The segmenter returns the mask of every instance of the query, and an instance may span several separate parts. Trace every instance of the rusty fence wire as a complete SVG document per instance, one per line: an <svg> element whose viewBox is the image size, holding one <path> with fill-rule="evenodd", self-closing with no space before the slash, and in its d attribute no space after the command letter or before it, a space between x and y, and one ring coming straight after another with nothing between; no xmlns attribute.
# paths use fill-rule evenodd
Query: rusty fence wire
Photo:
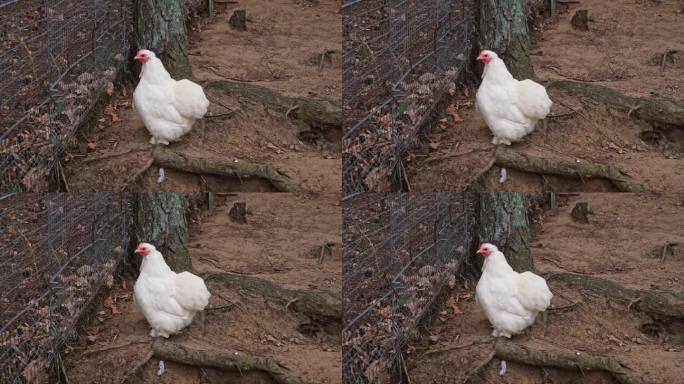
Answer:
<svg viewBox="0 0 684 384"><path fill-rule="evenodd" d="M446 95L456 93L456 83L468 60L472 46L470 36L473 29L475 0L348 0L342 4L343 34L343 104L345 130L343 138L343 187L345 194L367 190L374 191L388 191L398 183L397 179L401 174L401 157L417 137L419 129Z"/></svg>
<svg viewBox="0 0 684 384"><path fill-rule="evenodd" d="M114 283L114 278L128 247L128 224L130 220L130 201L126 195L110 193L61 194L16 193L0 196L0 383L60 382L59 357L65 342L75 335L78 323L88 312L97 296Z"/></svg>
<svg viewBox="0 0 684 384"><path fill-rule="evenodd" d="M345 198L343 203L343 296L345 311L343 322L343 383L402 383L400 371L402 350L421 325L435 313L448 286L453 286L457 273L467 260L466 256L474 237L475 195L460 193L392 193L386 194L364 193Z"/></svg>

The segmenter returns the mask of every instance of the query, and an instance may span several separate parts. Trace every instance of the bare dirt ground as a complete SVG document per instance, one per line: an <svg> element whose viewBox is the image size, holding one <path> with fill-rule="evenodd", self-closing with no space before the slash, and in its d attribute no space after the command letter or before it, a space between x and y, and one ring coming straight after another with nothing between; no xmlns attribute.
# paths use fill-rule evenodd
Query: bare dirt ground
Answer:
<svg viewBox="0 0 684 384"><path fill-rule="evenodd" d="M656 196L646 195L588 193L563 199L558 208L542 212L538 218L531 246L535 265L540 273L570 271L594 275L622 284L629 288L660 288L682 293L684 285L681 277L684 272L684 234L681 230L684 223L682 195ZM625 362L649 383L660 384L679 382L684 375L684 323L668 323L656 333L642 332L653 320L642 314L627 310L625 305L611 301L592 292L574 289L552 279L550 286L554 296L545 325L540 320L521 334L512 338L512 342L539 349L558 350L574 353L610 356ZM462 383L468 372L493 350L490 324L473 298L476 281L464 280L451 293L463 314L456 314L447 306L427 329L422 338L409 346L408 369L412 382L431 383ZM525 365L507 361L507 374L499 376L501 361L495 357L479 374L471 377L469 383L616 383L611 376L602 372L579 372ZM589 224L578 224L571 220L570 213L575 203L586 200L593 209ZM674 253L661 260L661 250L666 242L677 242Z"/></svg>
<svg viewBox="0 0 684 384"><path fill-rule="evenodd" d="M533 38L532 58L537 80L568 79L606 86L632 96L663 95L684 104L684 14L678 1L619 0L615 1L584 0L567 10L560 9L559 14L545 21ZM679 129L655 142L643 142L639 133L653 129L648 124L627 117L625 113L612 110L594 102L553 89L549 92L554 104L546 131L539 124L536 130L521 142L512 145L512 149L541 157L574 161L607 163L622 169L633 177L634 181L653 191L667 191L684 185L684 133ZM419 148L414 149L408 157L408 177L413 191L463 190L469 178L488 164L496 147L490 143L491 133L473 106L474 90L470 90L467 97L462 96L451 102L459 111L464 122L455 122L448 114L438 117L433 131ZM501 168L495 165L484 177L484 190L518 191L529 190L585 191L589 192L616 191L606 180L583 180L546 176L507 169L508 181L500 184ZM586 32L572 29L570 21L576 9L588 9L594 20ZM662 55L668 49L678 50L673 63L668 62L662 67Z"/></svg>
<svg viewBox="0 0 684 384"><path fill-rule="evenodd" d="M273 89L285 95L328 99L340 105L341 66L340 62L341 30L338 0L313 1L303 0L282 0L272 1L244 0L237 4L219 5L215 15L196 22L190 35L190 59L194 76L200 81L226 79L251 83ZM191 132L169 148L189 155L236 162L270 164L289 177L306 191L331 192L339 190L341 181L340 132L329 130L317 141L302 141L298 134L308 128L256 101L235 97L211 88L206 92L211 103L204 131L197 122ZM271 186L265 180L228 178L205 176L165 169L166 181L158 184L159 168L153 165L138 177L133 177L143 170L150 160L152 147L149 143L149 134L131 106L133 86L127 86L115 94L76 148L72 148L66 155L66 181L71 191L118 191L127 185L130 191L190 191L203 190L226 191L272 191ZM250 20L246 32L233 31L227 22L236 8L246 9ZM328 50L329 54L321 61L321 55Z"/></svg>
<svg viewBox="0 0 684 384"><path fill-rule="evenodd" d="M315 196L299 194L248 193L222 199L214 209L204 212L193 220L189 249L195 270L205 276L213 272L229 271L262 278L288 288L341 290L340 275L341 265L340 238L341 216L338 193ZM340 331L338 324L309 335L300 333L299 326L307 321L303 315L269 302L262 297L231 288L211 279L207 284L212 296L209 307L221 307L232 301L234 307L206 311L204 324L199 317L179 335L172 336L169 341L193 348L217 350L275 358L306 383L340 383L341 362ZM143 359L150 350L149 326L131 299L133 279L120 280L109 295L116 310L102 305L95 309L93 318L76 340L67 346L64 361L70 383L120 383L126 372ZM274 383L266 374L252 372L243 374L186 366L165 361L166 373L157 377L158 360L153 358L142 368L144 383ZM247 216L247 224L236 224L229 219L228 212L234 201L245 201L252 210L252 215ZM332 253L320 260L320 247L327 242L335 243Z"/></svg>

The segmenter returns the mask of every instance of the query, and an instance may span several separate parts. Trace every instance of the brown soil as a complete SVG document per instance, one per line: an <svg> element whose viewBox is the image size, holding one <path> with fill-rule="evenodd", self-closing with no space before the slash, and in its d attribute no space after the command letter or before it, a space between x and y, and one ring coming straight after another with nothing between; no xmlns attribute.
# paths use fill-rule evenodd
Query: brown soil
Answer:
<svg viewBox="0 0 684 384"><path fill-rule="evenodd" d="M337 102L341 100L340 90L341 68L340 61L341 31L338 0L312 1L279 0L266 2L255 0L245 0L237 4L218 6L216 15L198 21L191 35L190 58L194 75L199 81L223 78L250 82L274 89L286 95L326 98ZM217 91L206 91L211 104L205 122L206 126L203 131L198 121L190 133L169 147L174 150L202 157L272 165L283 172L308 191L331 192L339 190L341 181L340 131L327 132L318 142L301 142L297 133L308 129L254 101L227 96ZM118 191L126 184L126 180L144 167L151 156L149 134L131 106L132 86L115 94L103 115L97 119L76 148L72 148L67 155L66 178L70 191ZM262 180L244 180L197 175L165 169L166 181L158 185L159 168L153 166L128 188L133 191L194 191L198 190L233 191L272 191L271 185ZM252 21L248 23L246 32L233 31L227 22L235 8L246 9ZM125 152L133 149L137 151L99 160L92 159L107 153ZM329 49L335 52L321 63L321 54Z"/></svg>
<svg viewBox="0 0 684 384"><path fill-rule="evenodd" d="M338 194L311 195L262 193L246 194L220 199L215 208L193 219L189 249L195 270L200 274L222 271L232 271L266 279L287 287L303 289L318 288L340 292L341 255L339 251L341 218ZM307 321L304 316L255 296L227 288L222 284L210 281L208 287L212 294L209 307L224 306L229 301L238 305L232 308L206 311L204 324L199 316L181 334L170 337L170 341L201 349L220 350L275 358L289 368L291 373L307 383L340 383L341 361L339 323L312 336L306 336L298 331L299 324ZM131 299L133 280L124 280L110 293L120 314L112 315L111 310L101 305L94 310L93 318L76 340L67 346L64 362L71 383L119 383L126 372L142 359L150 349L149 326ZM156 374L159 362L153 358L142 368L146 383L272 383L266 375L259 373L240 374L186 366L165 361L166 371L160 378ZM234 201L245 201L252 211L245 224L232 223L227 214ZM320 247L326 242L335 242L334 252L320 261ZM129 343L138 343L107 351L95 352L98 348ZM89 342L88 335L95 340Z"/></svg>
<svg viewBox="0 0 684 384"><path fill-rule="evenodd" d="M610 87L631 96L648 96L652 94L670 97L684 104L684 16L677 1L662 2L626 0L608 1L584 0L546 21L534 38L532 57L537 78L541 80L566 79L585 81ZM684 185L684 132L675 129L667 139L657 143L644 143L639 136L640 132L652 129L647 124L627 118L624 114L551 88L550 95L555 102L551 114L558 117L547 118L547 130L539 124L534 133L511 147L515 150L553 159L607 163L621 168L649 190L665 191ZM495 147L491 143L491 133L475 109L467 106L467 99L452 101L460 109L464 122L456 123L447 115L438 118L436 126L426 142L409 155L408 176L413 191L463 190L469 177L488 163ZM495 165L485 177L485 189L507 191L534 190L582 191L591 192L614 191L612 184L601 180L574 180L528 173L507 169L508 179L504 184L499 183L501 169ZM573 30L569 22L577 8L589 9L594 21L587 32ZM667 49L680 50L674 57L674 63L661 68L662 55Z"/></svg>
<svg viewBox="0 0 684 384"><path fill-rule="evenodd" d="M684 291L681 276L684 271L684 234L679 230L684 224L682 196L662 196L590 193L561 199L559 208L543 212L538 220L531 246L536 268L542 273L557 271L573 271L587 273L620 283L630 288L662 288L680 292ZM554 296L552 308L579 303L571 308L548 310L546 325L540 319L522 334L511 338L512 342L536 348L610 356L625 362L649 383L660 384L679 382L684 375L684 368L680 363L684 357L684 323L669 323L662 332L652 335L641 333L640 326L651 321L646 315L627 310L625 306L588 292L573 289L551 280L550 286ZM473 298L475 281L464 281L452 292L464 314L456 315L447 307L428 327L426 334L409 348L408 368L412 382L431 383L461 383L468 372L492 351L491 326ZM507 361L507 374L500 378L500 359L494 358L479 375L471 378L469 383L616 383L612 377L603 372L585 373L529 366ZM587 201L595 213L589 216L589 224L577 224L570 219L570 212L578 201ZM668 255L663 263L660 258L662 246L667 242L678 242L673 255ZM467 346L440 353L429 353L449 346ZM429 341L427 335L433 335L434 343Z"/></svg>

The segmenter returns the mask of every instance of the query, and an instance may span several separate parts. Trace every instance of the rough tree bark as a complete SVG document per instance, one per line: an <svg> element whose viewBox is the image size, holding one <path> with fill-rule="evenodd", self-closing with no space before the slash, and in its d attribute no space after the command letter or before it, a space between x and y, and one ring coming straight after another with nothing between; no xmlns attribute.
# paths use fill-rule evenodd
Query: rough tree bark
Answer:
<svg viewBox="0 0 684 384"><path fill-rule="evenodd" d="M163 62L166 68L174 78L192 78L192 73L187 53L188 41L183 9L183 4L181 0L137 0L135 9L136 15L136 41L138 49L148 49L153 51Z"/></svg>
<svg viewBox="0 0 684 384"><path fill-rule="evenodd" d="M134 236L137 242L147 242L153 244L163 255L168 265L176 272L192 270L192 266L186 245L189 238L186 217L186 202L182 194L170 192L163 192L159 193L142 193L136 194L135 211L135 227Z"/></svg>
<svg viewBox="0 0 684 384"><path fill-rule="evenodd" d="M518 79L534 78L534 72L529 54L530 46L530 39L527 20L526 0L521 0L480 0L478 40L480 48L494 51L503 59L512 75Z"/></svg>
<svg viewBox="0 0 684 384"><path fill-rule="evenodd" d="M497 246L506 256L507 260L513 269L519 272L535 270L529 247L531 234L527 212L526 200L523 193L515 192L504 192L500 193L480 193L479 222L479 231L478 235L480 242L488 242Z"/></svg>

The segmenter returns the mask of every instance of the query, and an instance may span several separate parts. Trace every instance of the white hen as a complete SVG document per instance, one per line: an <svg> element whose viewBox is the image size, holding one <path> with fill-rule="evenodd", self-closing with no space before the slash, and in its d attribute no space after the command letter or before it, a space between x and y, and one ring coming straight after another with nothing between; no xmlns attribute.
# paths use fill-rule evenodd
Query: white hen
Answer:
<svg viewBox="0 0 684 384"><path fill-rule="evenodd" d="M208 304L210 296L203 279L189 272L176 273L172 271L165 261L162 255L153 245L146 243L140 243L135 252L143 257L140 274L134 286L134 297L136 303L151 326L150 336L155 337L159 336L167 338L172 334L177 333L191 323L196 313L202 311Z"/></svg>
<svg viewBox="0 0 684 384"><path fill-rule="evenodd" d="M509 337L520 332L534 323L537 314L544 311L549 306L553 296L543 278L531 272L518 273L511 268L502 252L493 244L483 243L477 252L485 257L481 275L476 288L476 298L478 302L494 329L492 335L496 337L500 336Z"/></svg>
<svg viewBox="0 0 684 384"><path fill-rule="evenodd" d="M476 95L477 107L494 136L492 143L509 145L513 142L519 141L525 136L533 131L538 121L544 119L550 112L552 102L543 86L531 80L517 81L508 71L504 62L493 51L483 50L477 59L484 63L483 79Z"/></svg>
<svg viewBox="0 0 684 384"><path fill-rule="evenodd" d="M167 145L171 142L177 140L190 131L196 120L200 119L206 114L209 103L201 86L187 79L177 81L171 78L161 61L154 53L148 50L140 50L135 57L142 65L140 80L133 94L134 107L151 135L150 143Z"/></svg>

